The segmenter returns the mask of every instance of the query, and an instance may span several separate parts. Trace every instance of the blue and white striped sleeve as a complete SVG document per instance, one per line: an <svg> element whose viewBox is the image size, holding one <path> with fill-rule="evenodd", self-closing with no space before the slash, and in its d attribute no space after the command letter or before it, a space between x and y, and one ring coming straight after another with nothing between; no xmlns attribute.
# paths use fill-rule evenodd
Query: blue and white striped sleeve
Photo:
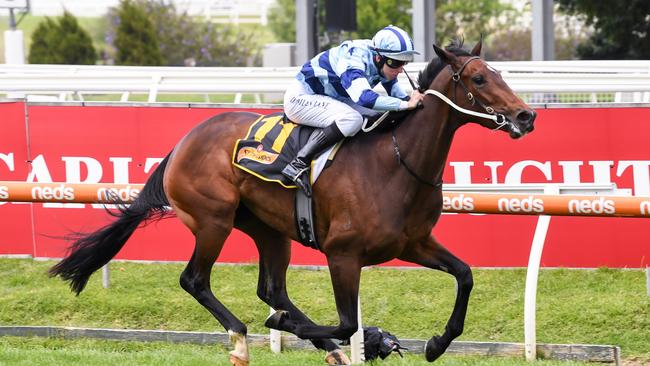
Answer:
<svg viewBox="0 0 650 366"><path fill-rule="evenodd" d="M344 69L340 76L341 83L352 101L364 107L379 110L399 110L408 108L408 103L395 97L380 95L373 90L365 76L365 65L360 57L354 57L354 51L351 51L351 57L342 58L339 62L342 64L336 66L338 70Z"/></svg>
<svg viewBox="0 0 650 366"><path fill-rule="evenodd" d="M404 100L410 95L402 88L397 79L395 79L390 81L382 83L382 85L385 89L389 96L390 96L403 100Z"/></svg>

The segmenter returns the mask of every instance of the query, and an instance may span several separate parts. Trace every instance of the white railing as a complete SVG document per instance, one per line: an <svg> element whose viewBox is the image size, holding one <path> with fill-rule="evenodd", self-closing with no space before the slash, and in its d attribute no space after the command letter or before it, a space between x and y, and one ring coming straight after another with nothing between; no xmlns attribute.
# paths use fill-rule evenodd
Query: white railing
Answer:
<svg viewBox="0 0 650 366"><path fill-rule="evenodd" d="M131 93L146 94L149 102L155 102L161 93L188 94L235 94L235 102L240 102L242 93L254 94L256 102L261 102L260 93L277 93L282 93L300 68L296 67L143 67L117 66L45 65L0 65L0 92L16 97L26 96L34 100L84 100L84 95L120 94L120 101L128 101ZM650 61L524 61L520 62L490 62L492 66L502 71L503 77L513 90L530 102L650 102ZM425 63L413 63L407 66L407 72L414 78L425 67ZM398 80L406 90L412 89L403 73Z"/></svg>

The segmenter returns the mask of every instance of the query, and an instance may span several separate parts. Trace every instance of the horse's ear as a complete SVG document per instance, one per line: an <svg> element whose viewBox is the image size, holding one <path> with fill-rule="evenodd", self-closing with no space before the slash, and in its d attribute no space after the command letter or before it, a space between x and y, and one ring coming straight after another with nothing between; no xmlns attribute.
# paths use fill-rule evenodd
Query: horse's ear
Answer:
<svg viewBox="0 0 650 366"><path fill-rule="evenodd" d="M456 58L453 54L439 47L435 44L433 44L433 46L434 50L437 55L444 63L449 64L453 63L453 62Z"/></svg>
<svg viewBox="0 0 650 366"><path fill-rule="evenodd" d="M476 56L480 56L481 52L483 39L483 35L481 34L479 42L475 45L471 52L471 55Z"/></svg>

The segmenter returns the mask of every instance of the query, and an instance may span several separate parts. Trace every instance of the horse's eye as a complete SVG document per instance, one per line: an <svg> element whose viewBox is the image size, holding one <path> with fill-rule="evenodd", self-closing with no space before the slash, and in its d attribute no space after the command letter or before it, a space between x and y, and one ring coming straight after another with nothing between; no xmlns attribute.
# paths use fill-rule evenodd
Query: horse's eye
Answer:
<svg viewBox="0 0 650 366"><path fill-rule="evenodd" d="M472 77L472 80L475 84L480 85L481 85L485 83L485 80L483 76L481 75L476 75Z"/></svg>

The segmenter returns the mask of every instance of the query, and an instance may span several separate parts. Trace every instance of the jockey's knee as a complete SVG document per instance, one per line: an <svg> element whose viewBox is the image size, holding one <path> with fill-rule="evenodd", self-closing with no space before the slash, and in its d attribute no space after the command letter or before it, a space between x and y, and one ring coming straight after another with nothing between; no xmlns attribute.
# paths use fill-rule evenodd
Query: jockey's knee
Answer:
<svg viewBox="0 0 650 366"><path fill-rule="evenodd" d="M337 117L335 122L339 129L345 137L353 136L354 135L361 130L362 125L363 121L363 117L359 113L356 112L352 113L345 113L338 116Z"/></svg>

